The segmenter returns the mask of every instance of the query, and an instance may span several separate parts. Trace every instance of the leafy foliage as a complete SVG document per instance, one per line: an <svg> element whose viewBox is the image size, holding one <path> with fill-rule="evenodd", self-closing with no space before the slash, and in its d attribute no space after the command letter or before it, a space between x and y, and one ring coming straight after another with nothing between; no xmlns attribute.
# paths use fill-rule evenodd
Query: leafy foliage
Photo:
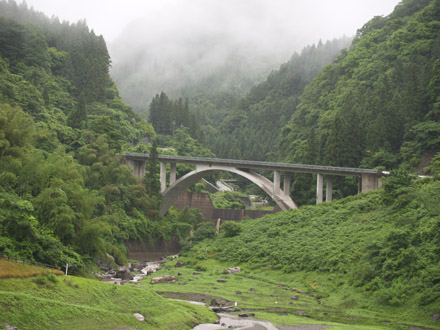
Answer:
<svg viewBox="0 0 440 330"><path fill-rule="evenodd" d="M131 239L151 243L160 238L169 238L177 232L172 223L164 221L157 213L157 194L152 193L150 184L146 187L132 176L130 169L121 163L118 153L131 148L143 140L154 140L155 132L151 125L142 120L123 103L108 73L110 59L102 36L97 36L82 22L71 24L47 17L13 1L0 1L0 10L5 17L0 17L0 205L0 253L40 261L60 267L68 262L74 268L80 268L85 261L106 258L108 253L115 256L117 262L124 263L127 251L124 242Z"/></svg>
<svg viewBox="0 0 440 330"><path fill-rule="evenodd" d="M403 163L415 170L422 155L439 150L438 139L438 97L439 87L438 70L440 53L438 16L440 9L439 1L417 1L407 0L401 2L393 13L386 17L375 17L359 30L350 48L342 53L334 63L325 67L305 89L297 108L287 124L281 131L277 153L277 158L288 162L358 167L381 167L389 170L397 167ZM302 175L296 175L292 191L295 200L301 204L314 202L309 192L303 193L304 181L314 181ZM341 192L345 196L347 188L343 188Z"/></svg>
<svg viewBox="0 0 440 330"><path fill-rule="evenodd" d="M440 182L429 179L421 179L410 182L405 174L397 174L389 178L386 189L350 197L336 202L322 204L318 206L306 206L298 210L283 212L253 220L245 220L241 224L225 222L221 228L224 234L219 236L204 248L218 259L230 263L247 263L257 268L266 266L289 273L305 271L326 274L334 274L341 279L340 285L348 284L381 304L396 306L406 305L410 306L419 305L427 306L433 312L438 309L440 298L438 287L439 244ZM387 200L391 187L394 192L392 199ZM199 251L196 245L195 252Z"/></svg>
<svg viewBox="0 0 440 330"><path fill-rule="evenodd" d="M295 111L299 102L299 98L306 86L321 69L325 65L334 60L341 50L349 44L350 38L343 38L326 43L322 43L304 48L300 54L294 53L290 60L268 76L267 80L253 87L248 94L232 106L220 108L215 112L207 113L204 129L204 135L208 146L218 156L224 158L262 160L272 158L273 147L276 143L280 131ZM199 120L203 123L202 115Z"/></svg>

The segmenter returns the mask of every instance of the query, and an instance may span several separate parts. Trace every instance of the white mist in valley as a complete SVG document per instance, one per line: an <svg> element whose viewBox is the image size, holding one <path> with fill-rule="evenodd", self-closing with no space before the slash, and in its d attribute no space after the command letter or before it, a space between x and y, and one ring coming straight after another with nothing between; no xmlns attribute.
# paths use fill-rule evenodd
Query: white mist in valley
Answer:
<svg viewBox="0 0 440 330"><path fill-rule="evenodd" d="M112 61L112 75L124 100L138 111L146 110L154 94L164 91L171 97L189 97L194 100L199 93L224 95L226 99L243 95L256 83L265 79L270 71L288 60L293 53L308 45L345 36L351 36L369 20L377 15L388 15L400 0L178 0L76 0L25 0L28 5L51 16L72 22L85 19L89 27L98 35L102 34L107 42Z"/></svg>
<svg viewBox="0 0 440 330"><path fill-rule="evenodd" d="M225 95L236 98L246 93L255 84L265 79L270 71L278 68L281 63L286 62L295 51L299 51L307 45L347 35L352 36L371 16L362 20L358 17L360 12L379 4L378 1L294 1L243 0L239 1L225 0L187 0L164 2L162 6L146 7L144 15L128 24L114 41L108 44L113 63L112 73L122 97L137 111L146 111L153 96L164 90L171 98L186 97L195 100L200 93L206 95ZM388 1L387 13L392 10L397 1ZM375 8L385 10L383 5Z"/></svg>

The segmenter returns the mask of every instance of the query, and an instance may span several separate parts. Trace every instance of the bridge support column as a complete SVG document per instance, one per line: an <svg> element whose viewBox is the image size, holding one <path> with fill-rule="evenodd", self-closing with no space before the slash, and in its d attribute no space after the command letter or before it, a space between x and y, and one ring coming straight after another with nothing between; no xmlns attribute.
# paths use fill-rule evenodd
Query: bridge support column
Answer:
<svg viewBox="0 0 440 330"><path fill-rule="evenodd" d="M319 204L323 202L323 175L318 173L317 176L317 191L316 204Z"/></svg>
<svg viewBox="0 0 440 330"><path fill-rule="evenodd" d="M165 191L166 189L166 179L167 175L166 170L166 163L164 162L160 162L160 184L161 188L160 189L161 193Z"/></svg>
<svg viewBox="0 0 440 330"><path fill-rule="evenodd" d="M332 201L332 178L331 176L327 176L326 187L326 202L328 202Z"/></svg>
<svg viewBox="0 0 440 330"><path fill-rule="evenodd" d="M176 180L176 163L171 163L170 166L170 185L174 183Z"/></svg>
<svg viewBox="0 0 440 330"><path fill-rule="evenodd" d="M369 191L378 189L380 186L379 179L380 179L378 175L374 174L362 174L361 183L361 192L367 192Z"/></svg>
<svg viewBox="0 0 440 330"><path fill-rule="evenodd" d="M274 172L274 180L273 184L274 184L273 192L274 196L275 196L279 195L280 189L280 172L276 170Z"/></svg>
<svg viewBox="0 0 440 330"><path fill-rule="evenodd" d="M289 196L290 196L291 181L291 177L290 173L285 173L284 176L283 191L284 195Z"/></svg>
<svg viewBox="0 0 440 330"><path fill-rule="evenodd" d="M133 160L126 160L125 163L127 165L131 168L133 175L137 177L139 179L143 179L144 175L145 177L145 172L146 166L145 161Z"/></svg>

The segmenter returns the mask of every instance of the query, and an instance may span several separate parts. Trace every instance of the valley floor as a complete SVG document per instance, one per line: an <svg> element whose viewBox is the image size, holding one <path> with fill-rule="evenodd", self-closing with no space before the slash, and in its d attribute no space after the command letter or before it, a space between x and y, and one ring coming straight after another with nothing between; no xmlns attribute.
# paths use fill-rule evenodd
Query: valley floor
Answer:
<svg viewBox="0 0 440 330"><path fill-rule="evenodd" d="M202 301L208 305L222 305L232 315L245 314L250 315L254 318L271 322L279 329L284 330L302 329L313 330L329 328L337 330L360 329L410 329L414 330L431 329L440 329L440 325L431 320L423 322L426 316L417 313L421 311L399 308L384 308L372 305L358 294L348 289L344 292L336 292L327 298L321 295L321 286L328 286L332 284L322 276L302 273L294 274L284 274L273 270L253 269L247 265L243 265L241 272L233 274L224 273L226 268L236 266L222 263L215 260L195 260L180 258L185 263L185 267L175 267L176 260L166 264L154 277L165 275L173 275L179 279L176 283L149 284L151 278L146 278L139 284L149 287L165 297L177 299Z"/></svg>

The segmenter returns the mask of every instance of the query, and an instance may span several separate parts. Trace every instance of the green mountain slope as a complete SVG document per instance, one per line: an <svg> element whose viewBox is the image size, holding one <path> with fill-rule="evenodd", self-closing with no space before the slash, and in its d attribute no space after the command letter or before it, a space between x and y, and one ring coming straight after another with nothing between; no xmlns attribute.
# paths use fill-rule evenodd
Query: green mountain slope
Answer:
<svg viewBox="0 0 440 330"><path fill-rule="evenodd" d="M110 61L105 42L101 36L97 36L82 22L72 24L49 18L12 1L0 1L0 15L0 253L39 261L57 266L67 263L79 266L98 257L105 259L108 253L116 257L116 262L124 262L127 250L124 245L125 240L136 239L148 244L173 233L172 227L157 216L157 199L135 180L129 168L121 164L118 153L129 149L141 139L154 138L155 133L151 125L141 120L121 99L108 73Z"/></svg>
<svg viewBox="0 0 440 330"><path fill-rule="evenodd" d="M307 86L296 111L281 132L277 158L290 162L313 163L337 166L370 167L382 166L387 169L395 168L402 162L414 169L424 154L432 155L440 150L438 137L440 133L439 109L440 21L440 2L404 0L398 5L393 13L386 17L376 17L359 30L350 48L346 51L332 64L328 66ZM293 189L311 185L297 180ZM305 202L310 196L308 197L296 196Z"/></svg>
<svg viewBox="0 0 440 330"><path fill-rule="evenodd" d="M204 112L208 119L204 131L207 144L216 155L227 158L265 160L270 156L277 139L280 130L286 123L294 112L299 101L299 97L308 83L313 79L323 66L333 61L344 47L349 46L350 38L342 38L304 48L300 54L295 53L288 62L282 65L279 70L271 72L266 81L253 87L246 97L237 102L235 107L220 106L218 111Z"/></svg>

